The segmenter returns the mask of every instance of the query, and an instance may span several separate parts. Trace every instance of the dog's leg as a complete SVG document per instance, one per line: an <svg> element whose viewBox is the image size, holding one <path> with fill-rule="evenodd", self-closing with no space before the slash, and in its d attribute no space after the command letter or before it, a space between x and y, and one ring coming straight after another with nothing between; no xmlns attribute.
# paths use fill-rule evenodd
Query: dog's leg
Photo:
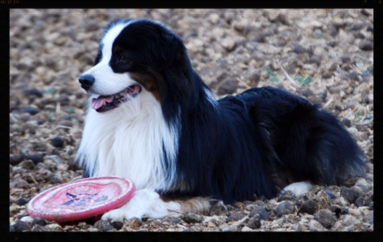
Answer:
<svg viewBox="0 0 383 242"><path fill-rule="evenodd" d="M181 210L180 204L176 202L165 202L160 198L159 194L152 189L143 189L135 192L133 198L127 203L121 207L110 211L106 213L102 216L102 220L121 221L122 223L124 219L128 220L134 217L141 219L144 214L146 214L151 218L161 218L166 216L172 214L176 213Z"/></svg>
<svg viewBox="0 0 383 242"><path fill-rule="evenodd" d="M287 191L291 191L297 196L299 196L307 192L312 189L312 185L310 182L306 181L301 181L303 182L298 182L292 183L284 188L280 193L281 194L282 194Z"/></svg>

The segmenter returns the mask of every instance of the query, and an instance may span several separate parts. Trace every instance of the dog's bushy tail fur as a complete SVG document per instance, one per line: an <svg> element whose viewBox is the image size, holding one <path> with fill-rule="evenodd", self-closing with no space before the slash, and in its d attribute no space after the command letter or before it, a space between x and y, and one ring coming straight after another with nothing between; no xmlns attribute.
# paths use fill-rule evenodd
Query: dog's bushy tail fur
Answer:
<svg viewBox="0 0 383 242"><path fill-rule="evenodd" d="M293 181L309 180L315 183L330 185L330 184L337 185L342 184L346 179L357 176L365 176L366 165L364 155L351 135L342 125L334 115L324 110L321 110L319 105L312 105L306 100L282 90L271 87L263 88L252 88L240 95L247 104L250 115L256 124L266 129L269 134L269 138L270 146L274 151L278 158L276 164L277 170L289 171L292 182Z"/></svg>

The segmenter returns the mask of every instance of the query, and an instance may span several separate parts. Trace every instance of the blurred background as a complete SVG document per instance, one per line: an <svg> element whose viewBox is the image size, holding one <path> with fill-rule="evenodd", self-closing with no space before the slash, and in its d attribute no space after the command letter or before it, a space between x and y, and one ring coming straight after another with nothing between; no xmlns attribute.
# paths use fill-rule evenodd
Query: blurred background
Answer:
<svg viewBox="0 0 383 242"><path fill-rule="evenodd" d="M297 10L275 9L64 9L10 9L10 188L31 188L33 193L70 180L82 172L72 161L81 137L87 96L79 89L78 76L92 66L98 50L98 41L109 22L117 18L148 18L164 23L183 39L193 66L203 79L212 89L218 98L240 92L251 87L271 85L298 94L313 103L320 103L328 110L336 114L345 126L354 136L369 158L373 162L373 29L373 9L301 9ZM50 175L31 178L26 174L32 170L37 172L39 163L55 167ZM11 195L17 200L21 195L20 191Z"/></svg>

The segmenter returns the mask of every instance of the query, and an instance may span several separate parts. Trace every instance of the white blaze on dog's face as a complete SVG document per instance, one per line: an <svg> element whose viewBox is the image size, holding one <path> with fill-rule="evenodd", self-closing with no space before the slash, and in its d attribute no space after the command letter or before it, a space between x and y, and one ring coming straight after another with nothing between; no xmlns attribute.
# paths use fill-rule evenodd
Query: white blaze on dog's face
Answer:
<svg viewBox="0 0 383 242"><path fill-rule="evenodd" d="M95 82L93 86L87 91L90 93L107 96L108 95L113 95L134 84L138 84L129 76L129 73L116 73L111 69L110 63L112 56L112 49L114 41L120 33L129 23L118 23L109 29L105 34L102 39L100 43L101 48L101 54L99 62L93 67L84 73L83 75L91 75L95 78Z"/></svg>

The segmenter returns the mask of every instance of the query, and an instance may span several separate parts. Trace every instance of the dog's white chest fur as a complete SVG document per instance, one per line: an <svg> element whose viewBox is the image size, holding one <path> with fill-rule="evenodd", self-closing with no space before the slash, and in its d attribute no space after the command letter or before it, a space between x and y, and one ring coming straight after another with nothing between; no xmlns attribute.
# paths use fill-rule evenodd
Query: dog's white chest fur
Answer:
<svg viewBox="0 0 383 242"><path fill-rule="evenodd" d="M143 90L139 96L121 104L118 108L102 113L97 113L94 109L89 109L86 117L82 140L76 158L82 162L90 171L94 171L93 176L97 177L104 176L114 176L123 177L132 180L138 190L146 188L157 189L166 189L170 186L175 175L175 162L178 145L178 127L168 127L163 117L160 104L149 91ZM167 162L164 161L164 153L167 158Z"/></svg>

